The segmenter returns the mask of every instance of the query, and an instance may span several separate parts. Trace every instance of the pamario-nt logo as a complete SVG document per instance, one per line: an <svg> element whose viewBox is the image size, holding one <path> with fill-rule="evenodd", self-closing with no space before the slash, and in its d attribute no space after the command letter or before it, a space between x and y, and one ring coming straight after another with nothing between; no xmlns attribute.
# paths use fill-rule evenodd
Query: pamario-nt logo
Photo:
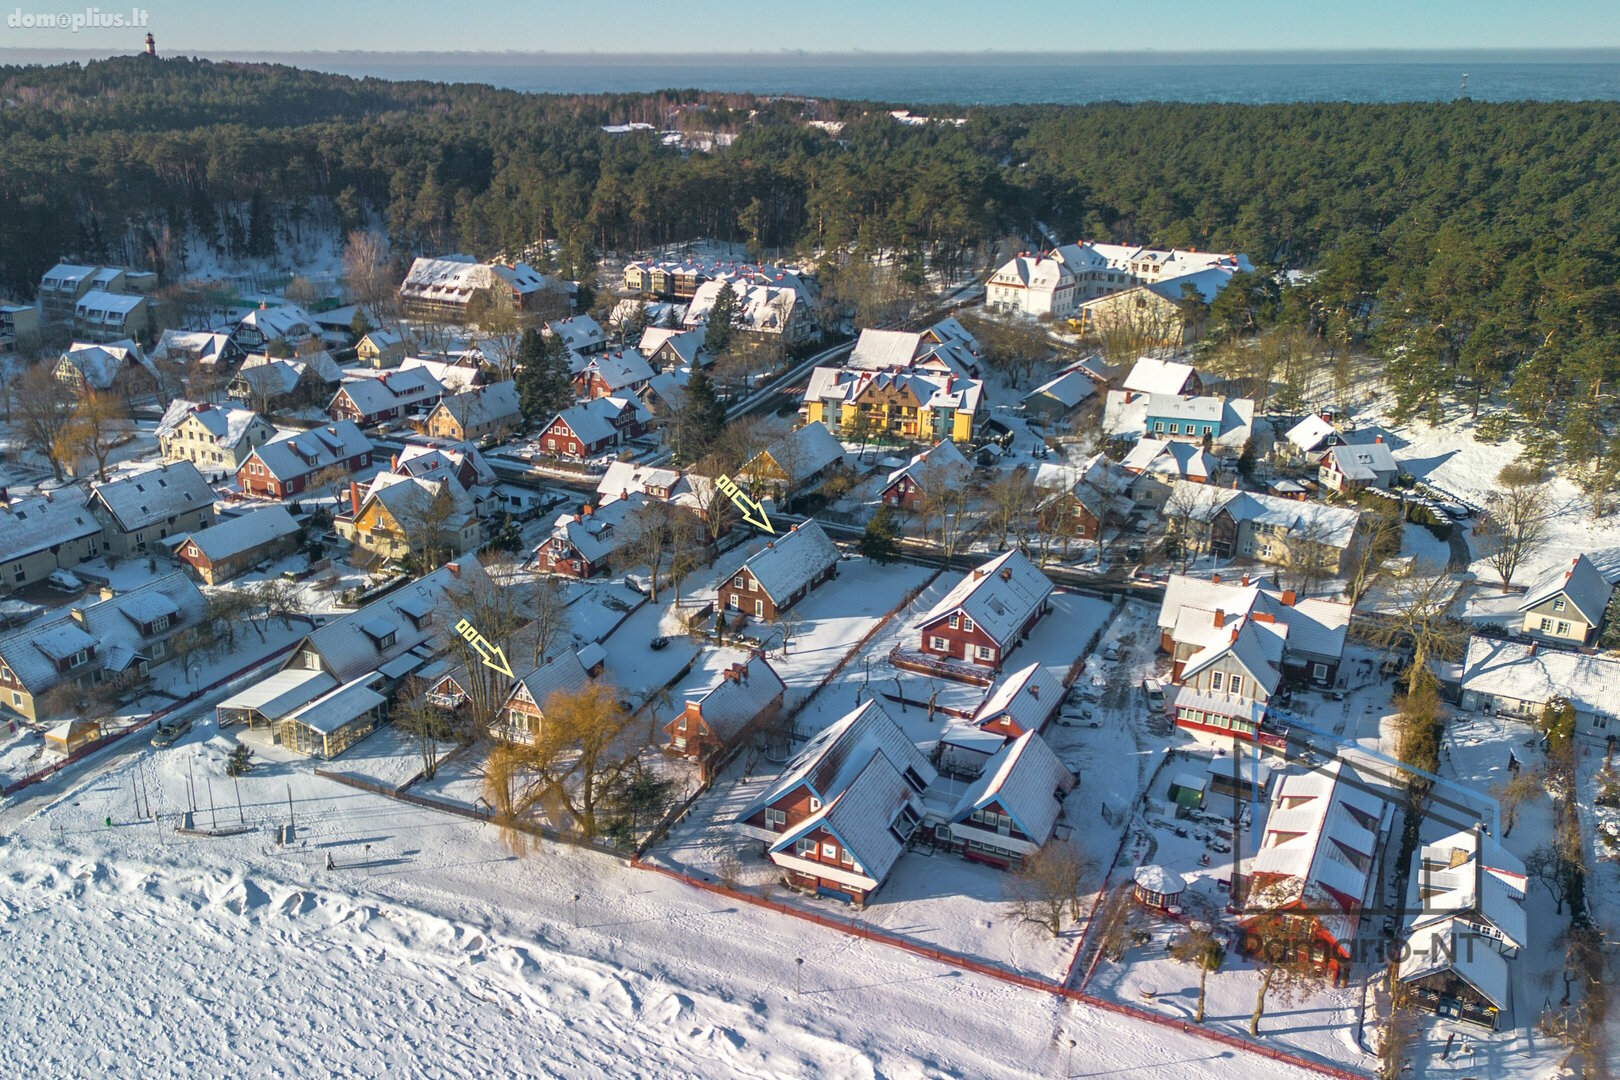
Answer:
<svg viewBox="0 0 1620 1080"><path fill-rule="evenodd" d="M75 33L88 29L147 28L149 13L143 8L122 9L117 11L104 10L99 7L89 7L75 11L64 10L44 12L25 11L19 7L6 15L6 26L11 29L43 29L64 30Z"/></svg>

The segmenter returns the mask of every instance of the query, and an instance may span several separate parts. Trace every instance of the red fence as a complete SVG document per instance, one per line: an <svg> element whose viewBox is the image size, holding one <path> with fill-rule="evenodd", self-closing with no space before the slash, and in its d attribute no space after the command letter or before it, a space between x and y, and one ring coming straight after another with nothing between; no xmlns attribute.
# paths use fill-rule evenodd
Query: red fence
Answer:
<svg viewBox="0 0 1620 1080"><path fill-rule="evenodd" d="M272 661L290 651L299 643L295 640L246 666L207 685L191 692L167 706L150 714L138 722L120 730L97 739L48 766L27 775L10 784L0 785L0 797L8 796L45 779L70 765L91 755L147 727L231 681Z"/></svg>
<svg viewBox="0 0 1620 1080"><path fill-rule="evenodd" d="M1256 1043L1241 1037L1169 1017L1135 1006L1106 1000L1061 985L950 951L939 949L878 930L852 920L837 919L735 889L674 870L632 859L629 864L635 868L654 871L711 893L807 921L841 933L887 945L944 964L1032 990L1044 992L1165 1027L1340 1080L1367 1080L1365 1074Z"/></svg>

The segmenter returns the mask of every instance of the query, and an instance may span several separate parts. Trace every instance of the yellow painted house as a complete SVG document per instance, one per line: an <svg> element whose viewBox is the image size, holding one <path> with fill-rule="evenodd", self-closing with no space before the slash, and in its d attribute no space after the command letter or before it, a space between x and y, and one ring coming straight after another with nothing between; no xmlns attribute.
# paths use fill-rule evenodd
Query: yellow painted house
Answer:
<svg viewBox="0 0 1620 1080"><path fill-rule="evenodd" d="M806 421L821 422L847 437L858 430L865 415L868 432L872 436L886 435L910 441L936 442L948 438L955 442L968 442L972 439L982 397L982 381L918 372L870 372L836 368L817 368L812 374L804 399Z"/></svg>
<svg viewBox="0 0 1620 1080"><path fill-rule="evenodd" d="M333 520L337 533L361 549L384 558L400 559L427 546L428 540L423 531L431 528L437 532L435 546L454 555L476 550L481 542L481 526L467 496L448 477L435 481L390 473L379 474L368 491L362 496L358 484L351 484L351 510Z"/></svg>

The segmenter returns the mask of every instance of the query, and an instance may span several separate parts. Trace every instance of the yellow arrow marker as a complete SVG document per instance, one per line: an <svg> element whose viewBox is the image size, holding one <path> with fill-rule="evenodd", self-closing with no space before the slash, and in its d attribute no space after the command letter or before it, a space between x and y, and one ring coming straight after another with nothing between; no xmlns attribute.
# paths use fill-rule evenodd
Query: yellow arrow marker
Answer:
<svg viewBox="0 0 1620 1080"><path fill-rule="evenodd" d="M742 515L743 521L774 535L774 529L761 503L751 498L728 476L720 476L716 482L716 487L731 500Z"/></svg>
<svg viewBox="0 0 1620 1080"><path fill-rule="evenodd" d="M490 642L464 618L456 623L455 631L478 652L484 665L510 678L515 677L502 648Z"/></svg>

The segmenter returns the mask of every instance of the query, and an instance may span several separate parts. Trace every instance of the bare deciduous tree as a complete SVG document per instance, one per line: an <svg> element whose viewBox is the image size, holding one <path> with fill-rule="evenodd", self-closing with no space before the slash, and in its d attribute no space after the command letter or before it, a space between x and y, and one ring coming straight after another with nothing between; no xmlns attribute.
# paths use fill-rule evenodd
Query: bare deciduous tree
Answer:
<svg viewBox="0 0 1620 1080"><path fill-rule="evenodd" d="M1208 974L1219 969L1224 960L1225 952L1223 944L1207 927L1193 926L1170 946L1169 954L1178 961L1196 966L1199 973L1199 984L1195 1023L1203 1023L1206 994L1206 982Z"/></svg>
<svg viewBox="0 0 1620 1080"><path fill-rule="evenodd" d="M77 402L71 390L55 376L50 364L37 364L26 371L19 380L13 414L13 425L27 449L48 460L58 481L64 478L63 460L58 452L61 433L70 425Z"/></svg>
<svg viewBox="0 0 1620 1080"><path fill-rule="evenodd" d="M75 467L82 456L95 460L98 479L105 481L107 460L114 449L128 438L134 429L127 407L119 398L87 388L80 398L69 420L59 433L52 457Z"/></svg>
<svg viewBox="0 0 1620 1080"><path fill-rule="evenodd" d="M1550 499L1541 470L1535 466L1514 463L1502 468L1497 477L1498 485L1488 497L1485 512L1474 531L1487 563L1498 572L1503 592L1507 591L1520 565L1543 545L1549 532L1551 514Z"/></svg>
<svg viewBox="0 0 1620 1080"><path fill-rule="evenodd" d="M1245 931L1248 952L1260 971L1261 979L1249 1027L1250 1037L1257 1037L1268 998L1285 1005L1320 984L1323 975L1311 964L1308 943L1301 940L1291 917L1275 912L1264 912L1247 924Z"/></svg>
<svg viewBox="0 0 1620 1080"><path fill-rule="evenodd" d="M1076 921L1080 918L1080 900L1085 880L1097 863L1072 842L1053 840L1025 858L1020 866L1009 874L1004 884L1009 917L1044 928L1055 938L1061 933L1065 920Z"/></svg>
<svg viewBox="0 0 1620 1080"><path fill-rule="evenodd" d="M349 234L343 255L344 277L351 296L367 313L374 325L385 325L397 302L398 282L390 256L386 237L376 232L356 230Z"/></svg>

